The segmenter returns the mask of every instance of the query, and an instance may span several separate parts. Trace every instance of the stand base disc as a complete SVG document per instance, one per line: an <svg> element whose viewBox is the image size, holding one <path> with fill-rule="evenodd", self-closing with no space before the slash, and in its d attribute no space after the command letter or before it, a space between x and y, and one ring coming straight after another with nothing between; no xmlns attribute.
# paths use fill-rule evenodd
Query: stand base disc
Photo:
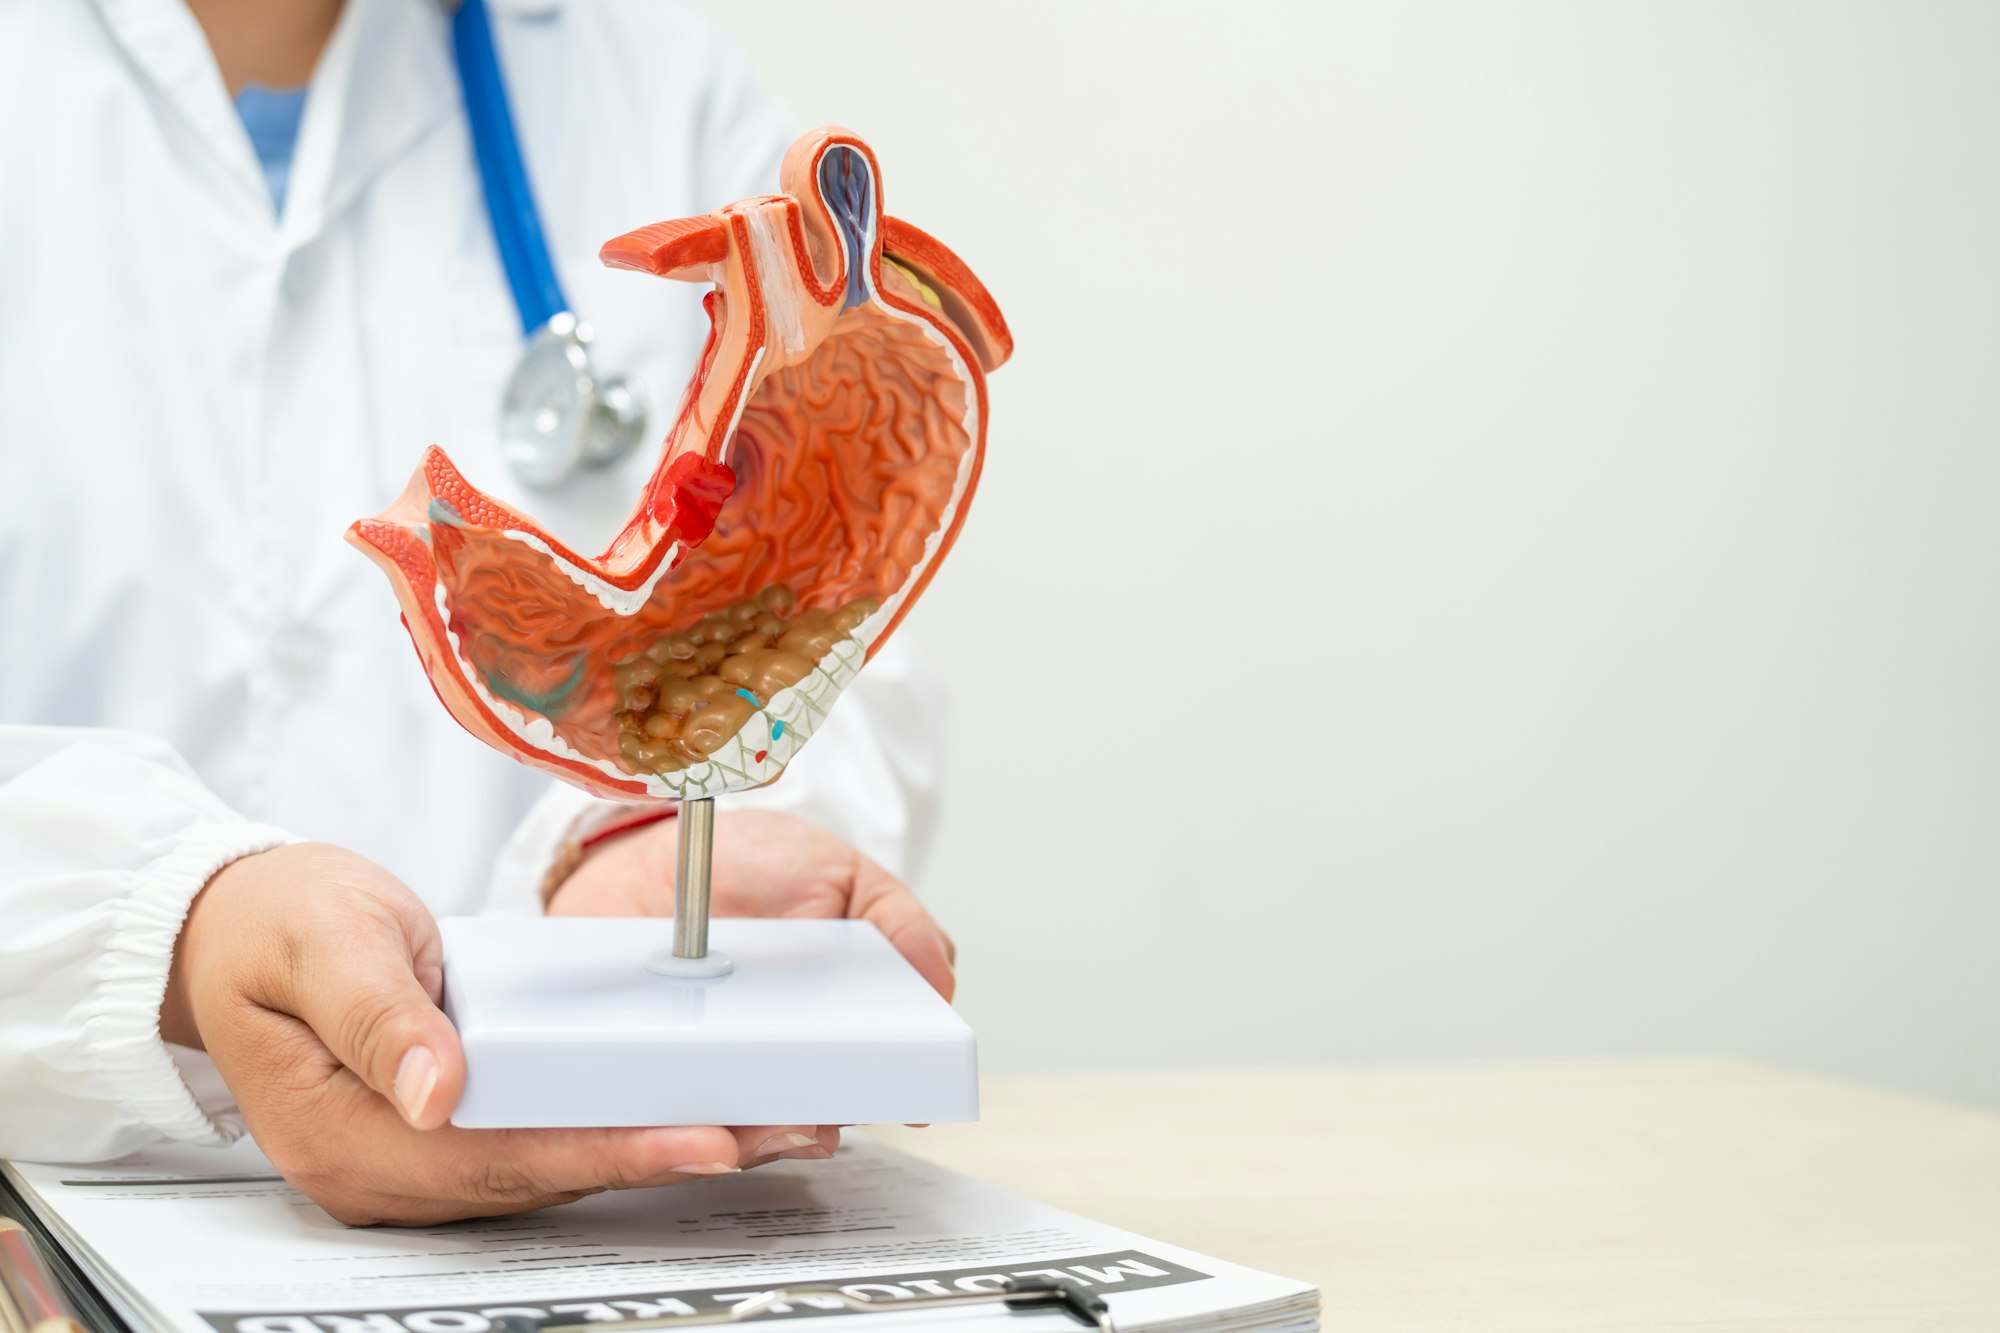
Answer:
<svg viewBox="0 0 2000 1333"><path fill-rule="evenodd" d="M734 966L715 977L666 976L647 969L652 956L672 957L671 919L481 917L443 919L445 1011L458 1028L468 1063L467 1085L451 1123L467 1128L972 1122L978 1115L975 1039L970 1029L870 923L857 921L715 919L710 944Z"/></svg>
<svg viewBox="0 0 2000 1333"><path fill-rule="evenodd" d="M707 979L725 976L733 970L733 961L726 955L712 949L701 958L682 958L669 949L657 950L647 956L643 964L647 970L657 975L687 979Z"/></svg>

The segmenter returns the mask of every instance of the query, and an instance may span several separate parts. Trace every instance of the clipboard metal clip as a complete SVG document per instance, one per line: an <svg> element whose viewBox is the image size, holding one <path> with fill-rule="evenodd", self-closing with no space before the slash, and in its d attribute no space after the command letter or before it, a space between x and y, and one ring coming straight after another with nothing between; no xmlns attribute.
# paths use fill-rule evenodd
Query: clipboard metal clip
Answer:
<svg viewBox="0 0 2000 1333"><path fill-rule="evenodd" d="M617 1333L735 1323L758 1319L793 1304L836 1305L852 1312L880 1313L998 1303L1012 1310L1058 1309L1097 1333L1117 1333L1107 1302L1078 1284L1056 1280L1030 1282L1013 1278L990 1290L878 1300L856 1296L835 1287L795 1286L767 1292L720 1311L652 1317L616 1323ZM536 1324L531 1320L512 1316L495 1322L496 1333L610 1333L604 1324Z"/></svg>

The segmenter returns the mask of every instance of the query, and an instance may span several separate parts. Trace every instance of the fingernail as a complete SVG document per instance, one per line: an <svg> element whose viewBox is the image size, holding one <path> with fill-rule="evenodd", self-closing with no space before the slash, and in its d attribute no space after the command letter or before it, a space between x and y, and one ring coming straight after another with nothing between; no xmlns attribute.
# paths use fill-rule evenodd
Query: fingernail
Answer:
<svg viewBox="0 0 2000 1333"><path fill-rule="evenodd" d="M670 1167L670 1171L676 1174L700 1176L711 1176L735 1173L740 1170L736 1165L720 1162L701 1162Z"/></svg>
<svg viewBox="0 0 2000 1333"><path fill-rule="evenodd" d="M436 1058L425 1046L419 1045L410 1049L401 1060L393 1084L394 1096L407 1120L414 1124L421 1118L439 1078L440 1068Z"/></svg>
<svg viewBox="0 0 2000 1333"><path fill-rule="evenodd" d="M956 984L954 951L942 931L933 928L930 932L934 940L938 958L943 962L945 970L945 984L940 992L948 1002L952 999Z"/></svg>
<svg viewBox="0 0 2000 1333"><path fill-rule="evenodd" d="M777 1154L781 1159L794 1160L826 1160L835 1156L832 1152L814 1143L812 1146L799 1148Z"/></svg>
<svg viewBox="0 0 2000 1333"><path fill-rule="evenodd" d="M772 1136L760 1144L754 1152L753 1156L779 1155L790 1149L812 1146L817 1142L812 1135L794 1132L784 1132Z"/></svg>

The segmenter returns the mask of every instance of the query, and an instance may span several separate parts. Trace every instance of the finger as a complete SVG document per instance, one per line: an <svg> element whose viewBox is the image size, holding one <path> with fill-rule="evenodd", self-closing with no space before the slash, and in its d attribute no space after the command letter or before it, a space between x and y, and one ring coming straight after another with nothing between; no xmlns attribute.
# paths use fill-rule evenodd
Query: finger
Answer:
<svg viewBox="0 0 2000 1333"><path fill-rule="evenodd" d="M738 1143L730 1130L712 1126L490 1130L443 1129L420 1133L403 1124L377 1099L364 1098L358 1079L351 1084L356 1098L372 1104L354 1107L355 1125L367 1120L367 1129L351 1131L354 1142L369 1144L374 1171L397 1182L399 1193L459 1198L482 1203L501 1204L560 1194L574 1194L663 1184L690 1177L732 1174L737 1168Z"/></svg>
<svg viewBox="0 0 2000 1333"><path fill-rule="evenodd" d="M464 1087L464 1063L456 1032L437 1005L442 985L441 945L433 918L398 884L402 897L386 892L359 892L339 898L325 911L312 914L291 939L282 973L269 988L269 1006L303 1020L335 1058L393 1105L410 1126L430 1130L446 1122Z"/></svg>
<svg viewBox="0 0 2000 1333"><path fill-rule="evenodd" d="M732 1128L738 1147L738 1161L748 1164L758 1159L771 1159L796 1150L816 1147L819 1127L812 1125L786 1125L782 1126L741 1126Z"/></svg>
<svg viewBox="0 0 2000 1333"><path fill-rule="evenodd" d="M512 1131L508 1130L413 1129L349 1069L339 1067L327 1084L315 1123L266 1137L262 1124L253 1126L275 1164L332 1215L347 1223L392 1222L406 1224L515 1212L569 1201L604 1190L675 1184L696 1177L734 1173L735 1140L727 1130L711 1127Z"/></svg>
<svg viewBox="0 0 2000 1333"><path fill-rule="evenodd" d="M836 1154L841 1142L841 1126L822 1126L817 1128L809 1144L786 1148L784 1151L763 1153L744 1162L745 1170L763 1166L779 1160L827 1160Z"/></svg>
<svg viewBox="0 0 2000 1333"><path fill-rule="evenodd" d="M919 973L948 1001L956 990L953 968L956 952L945 935L907 887L870 859L857 856L855 889L849 914L873 922Z"/></svg>
<svg viewBox="0 0 2000 1333"><path fill-rule="evenodd" d="M648 1187L692 1178L732 1174L739 1170L739 1144L730 1130L713 1125L594 1129L452 1131L455 1153L450 1165L460 1179L471 1180L480 1191L500 1198Z"/></svg>
<svg viewBox="0 0 2000 1333"><path fill-rule="evenodd" d="M779 1154L780 1158L788 1160L825 1160L834 1156L840 1144L841 1131L839 1126L817 1126L811 1143L790 1149Z"/></svg>

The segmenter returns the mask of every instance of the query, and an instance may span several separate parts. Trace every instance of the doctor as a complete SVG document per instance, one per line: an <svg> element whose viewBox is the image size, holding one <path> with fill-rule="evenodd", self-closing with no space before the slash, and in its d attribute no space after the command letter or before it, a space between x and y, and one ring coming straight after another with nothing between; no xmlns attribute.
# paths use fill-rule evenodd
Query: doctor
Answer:
<svg viewBox="0 0 2000 1333"><path fill-rule="evenodd" d="M541 1206L607 1188L663 1183L832 1150L839 1131L822 1125L471 1133L445 1124L464 1080L455 1034L440 1012L436 914L473 911L635 913L669 909L674 826L558 788L464 735L434 701L376 573L340 540L347 522L383 507L427 443L443 443L476 481L585 549L603 544L639 491L703 336L693 289L601 270L593 256L604 237L771 189L792 130L724 36L678 0L490 0L499 67L562 299L594 327L597 374L624 377L651 419L624 456L524 469L499 444L502 390L523 352L524 307L499 255L446 4L427 0L20 0L0 9L0 1158L103 1158L167 1139L220 1145L248 1126L280 1169L343 1221L415 1223ZM791 775L717 821L717 915L857 915L873 920L941 991L951 992L951 945L899 880L923 850L939 768L936 689L892 647L860 679Z"/></svg>

